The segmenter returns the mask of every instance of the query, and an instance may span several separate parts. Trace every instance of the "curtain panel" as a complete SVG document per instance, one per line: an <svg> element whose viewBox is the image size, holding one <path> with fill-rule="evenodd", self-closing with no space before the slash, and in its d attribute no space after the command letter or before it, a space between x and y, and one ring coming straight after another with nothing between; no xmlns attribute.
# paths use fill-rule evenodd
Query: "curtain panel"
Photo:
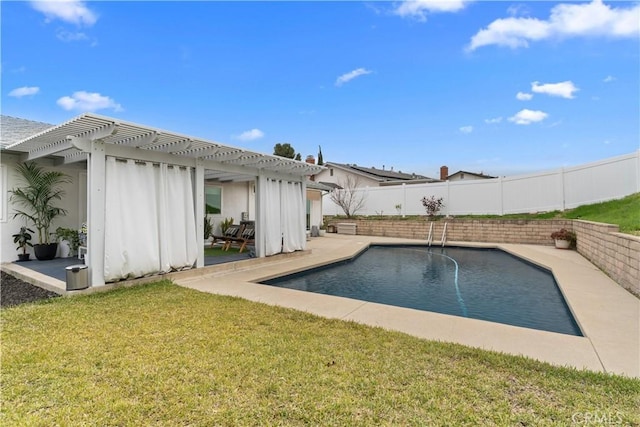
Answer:
<svg viewBox="0 0 640 427"><path fill-rule="evenodd" d="M286 253L304 249L306 240L305 227L306 229L304 198L302 192L302 184L298 182L290 182L267 179L266 187L266 225L265 236L266 256L284 252Z"/></svg>
<svg viewBox="0 0 640 427"><path fill-rule="evenodd" d="M120 161L107 156L106 176L105 263L105 282L177 270L193 266L197 258L197 243L192 181L192 170L160 164L159 168L150 162Z"/></svg>

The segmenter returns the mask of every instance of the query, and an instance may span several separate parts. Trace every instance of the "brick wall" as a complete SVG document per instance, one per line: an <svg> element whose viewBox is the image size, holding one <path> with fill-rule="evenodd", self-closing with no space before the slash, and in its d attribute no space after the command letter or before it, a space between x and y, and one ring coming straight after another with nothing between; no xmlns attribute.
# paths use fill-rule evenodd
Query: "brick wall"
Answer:
<svg viewBox="0 0 640 427"><path fill-rule="evenodd" d="M634 294L640 297L640 238L618 232L618 226L578 220L522 220L500 219L447 219L447 241L455 241L554 245L549 234L564 227L577 233L577 251L607 274L620 285ZM440 242L445 221L405 220L359 219L345 220L326 219L329 225L344 222L355 223L357 235L393 237L427 240L430 225L433 224L433 241Z"/></svg>

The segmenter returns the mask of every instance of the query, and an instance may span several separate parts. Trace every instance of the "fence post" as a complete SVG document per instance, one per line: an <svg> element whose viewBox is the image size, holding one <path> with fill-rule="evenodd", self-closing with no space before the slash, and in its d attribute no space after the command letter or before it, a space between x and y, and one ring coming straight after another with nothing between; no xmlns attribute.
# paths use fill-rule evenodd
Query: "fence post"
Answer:
<svg viewBox="0 0 640 427"><path fill-rule="evenodd" d="M503 177L501 176L499 176L499 180L500 198L500 215L504 215L504 200L503 181Z"/></svg>
<svg viewBox="0 0 640 427"><path fill-rule="evenodd" d="M562 209L560 209L564 212L566 208L565 193L565 168L563 167L562 166L560 174L561 178L561 188L562 194L561 192L562 202Z"/></svg>

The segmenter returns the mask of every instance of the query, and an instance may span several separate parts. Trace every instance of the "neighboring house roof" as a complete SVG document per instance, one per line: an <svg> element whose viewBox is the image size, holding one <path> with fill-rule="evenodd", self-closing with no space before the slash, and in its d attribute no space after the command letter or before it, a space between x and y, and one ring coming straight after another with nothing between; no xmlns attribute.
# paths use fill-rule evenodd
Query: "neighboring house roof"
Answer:
<svg viewBox="0 0 640 427"><path fill-rule="evenodd" d="M0 115L0 148L3 148L9 145L27 138L54 126L53 124L44 123L5 115Z"/></svg>
<svg viewBox="0 0 640 427"><path fill-rule="evenodd" d="M329 162L325 163L325 167L336 167L351 172L357 173L380 182L391 181L400 181L423 180L431 180L432 178L413 173L410 174L397 171L382 169L362 167L355 164L344 164Z"/></svg>
<svg viewBox="0 0 640 427"><path fill-rule="evenodd" d="M462 170L449 175L448 175L447 179L449 179L456 176L463 175L469 175L477 178L486 179L497 178L494 176L487 175L481 172L482 173L476 173Z"/></svg>
<svg viewBox="0 0 640 427"><path fill-rule="evenodd" d="M326 186L331 189L329 190L331 191L335 189L341 189L342 187L335 183L329 182L321 182L319 183Z"/></svg>
<svg viewBox="0 0 640 427"><path fill-rule="evenodd" d="M334 186L330 186L325 183L318 182L307 180L306 183L306 187L309 189L324 191L330 192L331 191L335 188Z"/></svg>

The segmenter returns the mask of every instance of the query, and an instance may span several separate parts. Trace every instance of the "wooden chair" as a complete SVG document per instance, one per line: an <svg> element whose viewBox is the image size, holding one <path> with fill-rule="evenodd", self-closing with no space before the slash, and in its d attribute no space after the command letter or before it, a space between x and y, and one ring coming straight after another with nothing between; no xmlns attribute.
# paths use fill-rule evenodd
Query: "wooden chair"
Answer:
<svg viewBox="0 0 640 427"><path fill-rule="evenodd" d="M235 244L239 246L239 253L242 253L245 248L250 244L255 244L255 227L245 227L241 232L239 237L228 237L225 241L223 246L223 250L228 251L231 246Z"/></svg>
<svg viewBox="0 0 640 427"><path fill-rule="evenodd" d="M213 239L211 245L212 248L216 242L221 241L223 242L222 248L224 249L228 238L229 239L238 237L240 233L241 227L240 225L232 225L227 228L222 236L212 235Z"/></svg>

